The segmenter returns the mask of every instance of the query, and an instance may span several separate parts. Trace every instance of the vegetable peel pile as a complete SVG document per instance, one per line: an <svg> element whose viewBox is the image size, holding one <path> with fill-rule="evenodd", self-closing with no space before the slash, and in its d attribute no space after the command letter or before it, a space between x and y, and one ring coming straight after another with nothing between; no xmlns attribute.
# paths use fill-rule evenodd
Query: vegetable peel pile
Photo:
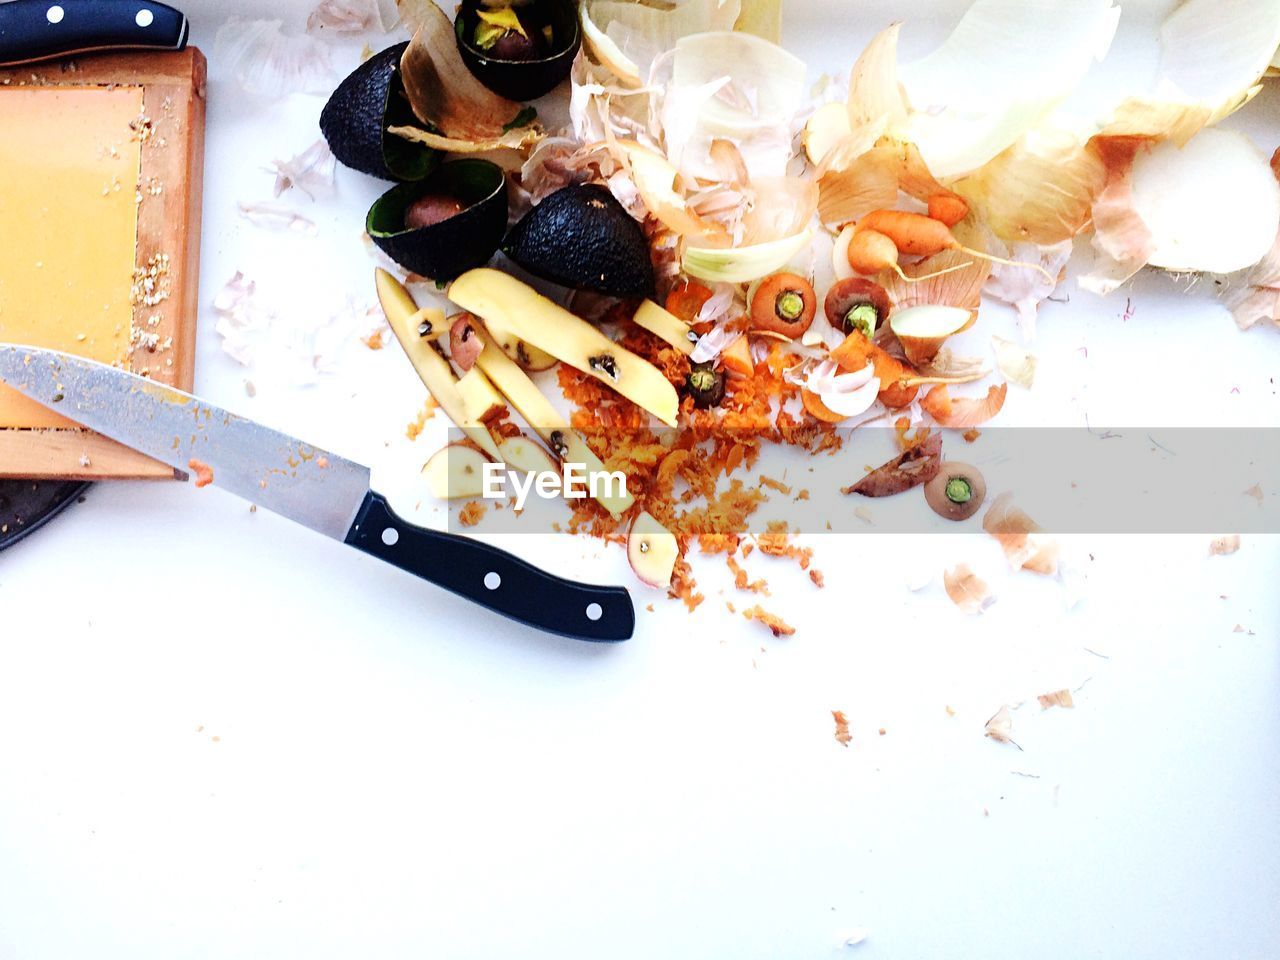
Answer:
<svg viewBox="0 0 1280 960"><path fill-rule="evenodd" d="M1025 340L1033 336L1038 306L1061 288L1075 244L1094 255L1078 286L1098 294L1113 293L1144 267L1217 276L1241 326L1280 318L1280 186L1264 153L1243 135L1216 125L1253 100L1280 44L1280 2L1187 0L1164 21L1155 78L1125 77L1101 112L1083 113L1076 97L1086 77L1108 59L1122 11L1112 0L975 0L946 41L922 58L900 63L899 42L912 23L885 24L852 64L843 100L809 95L806 63L780 46L781 3L691 0L676 4L580 0L576 55L559 92L570 123L552 132L467 64L465 34L433 3L401 4L413 32L395 74L409 109L381 127L393 141L446 155L484 155L505 172L511 224L503 252L541 278L554 262L556 284L525 282L466 226L469 203L423 191L414 208L438 213L385 232L421 247L425 262L443 248L474 245L478 267L433 275L444 295L424 308L386 271L376 281L387 317L434 399L472 444L430 472L443 496L467 457L527 469L531 455L626 474L627 497L574 503L570 529L625 543L640 580L697 605L690 553L725 553L736 580L757 587L735 558L756 550L809 563L783 529L746 538L746 523L766 497L749 472L768 443L833 455L867 422L896 427L899 456L843 487L848 496L888 497L927 484L933 509L953 521L975 516L986 488L981 478L945 470L943 431L961 431L969 441L1010 402L1009 384L1031 389L1039 361L1025 346L987 333L988 357L960 357L949 341L982 322L983 296L1015 307ZM1000 496L980 522L1004 547L1012 568L1053 576L1058 553L1029 519ZM485 3L482 33L491 46L508 33L528 41L539 3ZM991 600L986 584L963 566L947 572L946 590L966 612L979 613ZM745 614L785 636L792 628L755 606ZM628 242L599 241L628 216ZM543 215L538 232L526 228L531 209Z"/></svg>

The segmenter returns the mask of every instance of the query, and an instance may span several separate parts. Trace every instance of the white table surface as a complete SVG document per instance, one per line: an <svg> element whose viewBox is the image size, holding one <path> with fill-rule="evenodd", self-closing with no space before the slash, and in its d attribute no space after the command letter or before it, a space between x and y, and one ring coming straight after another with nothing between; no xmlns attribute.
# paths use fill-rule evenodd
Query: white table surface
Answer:
<svg viewBox="0 0 1280 960"><path fill-rule="evenodd" d="M697 615L640 589L636 639L608 648L547 637L481 614L464 603L227 495L184 485L103 484L44 532L0 556L0 958L447 957L451 958L1104 957L1272 957L1280 955L1280 613L1277 538L1248 537L1235 557L1208 559L1206 536L1080 537L1070 545L1089 578L1082 603L1068 614L1060 585L1008 572L997 545L981 535L812 539L830 587L821 593L787 565L763 569L798 636L782 643L725 610L725 598L745 607L717 561L699 562L708 601ZM432 430L411 448L402 437L423 396L403 356L353 344L335 371L300 389L257 378L221 352L209 303L224 281L241 269L281 304L285 323L373 294L359 226L381 185L344 169L333 201L286 200L319 224L316 238L268 232L238 217L235 201L270 197L269 163L312 143L321 97L262 103L242 97L211 60L198 390L232 408L395 472L422 461L441 440ZM1035 390L1011 392L1003 422L1276 424L1277 332L1238 333L1221 306L1146 275L1105 302L1066 287L1071 303L1046 305L1034 347L1042 362ZM845 68L878 26L908 13L903 56L929 49L955 18L958 5L846 4L796 4L785 39L818 70ZM634 584L621 552L566 538L523 538L516 548L567 575ZM907 572L959 560L969 561L995 587L1000 601L979 619L960 616L938 585L909 594ZM1280 91L1271 90L1231 124L1250 130L1269 154L1280 139ZM219 19L259 4L189 2L195 41L208 50ZM1019 749L983 738L983 723L1002 704L1028 701L1013 713ZM1123 21L1120 36L1140 63L1158 3ZM1076 687L1076 709L1039 711L1036 694ZM1189 363L1198 371L1172 405L1162 383ZM984 310L984 334L1014 330L1010 310ZM836 744L830 710L848 713L854 742ZM296 28L309 4L278 4ZM358 45L341 50L341 69L354 65ZM841 946L860 927L865 943Z"/></svg>

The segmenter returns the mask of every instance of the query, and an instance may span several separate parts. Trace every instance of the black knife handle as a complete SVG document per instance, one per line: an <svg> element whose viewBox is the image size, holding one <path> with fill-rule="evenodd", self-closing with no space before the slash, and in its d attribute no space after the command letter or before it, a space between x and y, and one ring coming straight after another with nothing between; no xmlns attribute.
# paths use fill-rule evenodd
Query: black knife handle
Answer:
<svg viewBox="0 0 1280 960"><path fill-rule="evenodd" d="M372 491L366 496L345 543L515 620L546 631L578 639L594 641L619 641L632 637L636 615L627 589L580 584L549 574L515 556L480 541L419 527L407 522L394 513L383 496Z"/></svg>
<svg viewBox="0 0 1280 960"><path fill-rule="evenodd" d="M189 30L187 17L171 7L148 0L12 0L0 5L0 66L16 65L93 51L131 49L180 50L186 46Z"/></svg>

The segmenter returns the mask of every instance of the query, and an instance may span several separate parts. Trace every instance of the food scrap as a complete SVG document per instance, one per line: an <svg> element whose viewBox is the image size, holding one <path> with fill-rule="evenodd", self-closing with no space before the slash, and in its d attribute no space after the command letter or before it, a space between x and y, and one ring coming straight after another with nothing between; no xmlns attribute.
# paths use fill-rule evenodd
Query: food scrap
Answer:
<svg viewBox="0 0 1280 960"><path fill-rule="evenodd" d="M962 612L972 615L980 614L996 601L986 582L981 579L965 564L960 564L944 572L943 579L946 592L950 598Z"/></svg>
<svg viewBox="0 0 1280 960"><path fill-rule="evenodd" d="M848 746L852 739L852 735L849 728L849 722L844 712L839 710L833 710L831 712L835 725L834 739L843 746Z"/></svg>
<svg viewBox="0 0 1280 960"><path fill-rule="evenodd" d="M188 461L188 467L194 476L194 485L198 488L203 488L213 483L214 477L214 471L209 465L197 459L193 458Z"/></svg>
<svg viewBox="0 0 1280 960"><path fill-rule="evenodd" d="M794 635L796 630L779 617L766 611L758 604L742 612L747 620L759 622L770 630L775 638L780 637L788 637Z"/></svg>
<svg viewBox="0 0 1280 960"><path fill-rule="evenodd" d="M984 730L986 736L1000 743L1011 743L1018 746L1011 738L1013 726L1011 712L1008 705L1002 705L998 711L986 722Z"/></svg>
<svg viewBox="0 0 1280 960"><path fill-rule="evenodd" d="M1039 695L1037 699L1042 709L1048 709L1055 706L1069 709L1074 707L1074 702L1070 690L1066 689L1062 689L1057 691L1041 695Z"/></svg>
<svg viewBox="0 0 1280 960"><path fill-rule="evenodd" d="M486 505L478 501L468 501L461 510L459 514L459 521L463 526L468 527L477 525L483 518L486 512Z"/></svg>
<svg viewBox="0 0 1280 960"><path fill-rule="evenodd" d="M1209 549L1210 556L1224 556L1234 554L1240 549L1241 543L1241 537L1237 534L1218 536L1210 542Z"/></svg>

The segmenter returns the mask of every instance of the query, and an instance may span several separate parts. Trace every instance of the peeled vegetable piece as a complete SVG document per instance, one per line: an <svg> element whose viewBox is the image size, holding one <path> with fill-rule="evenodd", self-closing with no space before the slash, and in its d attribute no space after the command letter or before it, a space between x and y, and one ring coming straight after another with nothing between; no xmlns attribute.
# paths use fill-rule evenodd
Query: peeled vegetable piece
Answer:
<svg viewBox="0 0 1280 960"><path fill-rule="evenodd" d="M453 283L448 292L449 299L462 308L485 320L488 325L508 331L598 380L671 426L677 426L679 402L675 389L660 370L647 361L610 340L595 327L539 294L521 281L495 270L482 268L467 272Z"/></svg>
<svg viewBox="0 0 1280 960"><path fill-rule="evenodd" d="M487 88L512 101L526 101L546 95L568 76L582 40L576 5L570 0L534 0L530 3L499 4L464 0L459 9L455 25L458 49L469 70Z"/></svg>
<svg viewBox="0 0 1280 960"><path fill-rule="evenodd" d="M654 276L648 245L642 229L603 185L591 184L566 187L548 196L513 227L502 248L513 261L541 278L569 287L617 297L648 297L654 293Z"/></svg>
<svg viewBox="0 0 1280 960"><path fill-rule="evenodd" d="M439 164L440 154L422 144L387 134L388 127L414 122L413 114L403 97L403 86L399 73L400 59L408 43L400 43L376 54L350 74L333 93L320 115L320 129L336 159L351 168L385 180L416 181L425 177Z"/></svg>
<svg viewBox="0 0 1280 960"><path fill-rule="evenodd" d="M376 201L367 216L366 229L374 243L404 268L435 280L447 280L488 261L498 248L507 223L508 209L504 175L499 167L485 160L467 159L445 164L423 182L398 185Z"/></svg>

